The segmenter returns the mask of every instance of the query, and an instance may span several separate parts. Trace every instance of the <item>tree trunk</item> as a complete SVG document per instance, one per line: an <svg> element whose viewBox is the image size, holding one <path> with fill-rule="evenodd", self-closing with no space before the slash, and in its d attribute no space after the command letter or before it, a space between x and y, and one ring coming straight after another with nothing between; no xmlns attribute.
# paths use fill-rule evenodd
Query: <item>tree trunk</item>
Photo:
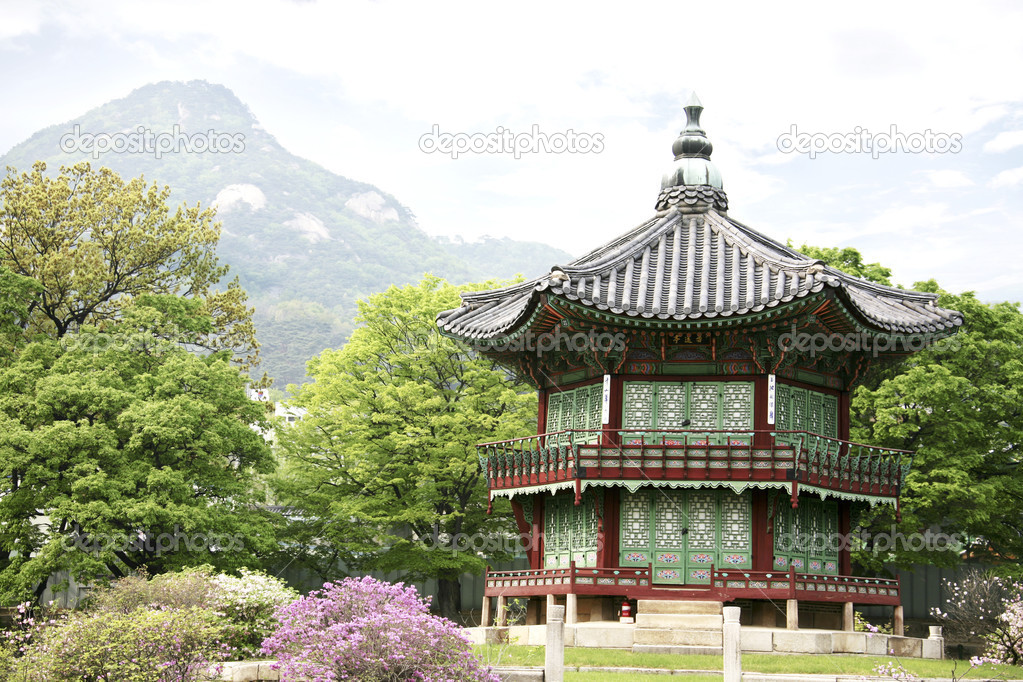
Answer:
<svg viewBox="0 0 1023 682"><path fill-rule="evenodd" d="M460 584L457 578L453 579L439 578L438 583L437 607L441 616L449 619L461 625L461 618L460 614L461 606L461 595Z"/></svg>

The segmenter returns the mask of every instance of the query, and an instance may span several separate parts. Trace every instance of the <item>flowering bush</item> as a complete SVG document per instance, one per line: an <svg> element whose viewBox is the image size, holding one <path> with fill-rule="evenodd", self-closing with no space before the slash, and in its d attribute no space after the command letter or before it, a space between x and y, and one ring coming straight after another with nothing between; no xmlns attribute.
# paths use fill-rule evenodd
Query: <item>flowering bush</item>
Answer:
<svg viewBox="0 0 1023 682"><path fill-rule="evenodd" d="M0 653L0 660L8 659L12 660L23 655L35 641L39 639L42 633L46 628L57 625L67 619L67 613L52 608L52 604L44 608L33 609L30 602L25 602L17 606L10 628L0 633L0 646L4 651Z"/></svg>
<svg viewBox="0 0 1023 682"><path fill-rule="evenodd" d="M219 616L210 610L191 607L186 609L160 609L139 608L129 613L107 610L79 613L62 623L46 629L18 661L12 680L44 680L51 682L187 682L219 679L219 662L227 656L227 645L220 641L222 630Z"/></svg>
<svg viewBox="0 0 1023 682"><path fill-rule="evenodd" d="M1013 665L1023 665L1023 602L1017 601L1008 605L1003 613L998 616L998 624L991 633L986 634L984 638L987 643L987 648L982 656L971 659L971 663L975 665L981 663L1005 663Z"/></svg>
<svg viewBox="0 0 1023 682"><path fill-rule="evenodd" d="M931 614L940 619L952 636L963 638L977 636L988 644L983 656L970 659L974 665L985 662L1023 665L1023 583L1003 578L976 570L958 582L945 581L945 612L935 607Z"/></svg>
<svg viewBox="0 0 1023 682"><path fill-rule="evenodd" d="M886 663L875 665L873 671L878 677L889 678L898 682L914 682L920 679L917 676L905 669L902 665L890 661Z"/></svg>
<svg viewBox="0 0 1023 682"><path fill-rule="evenodd" d="M109 610L128 614L139 608L171 609L180 608L204 608L210 605L215 586L213 580L213 569L209 565L183 569L179 572L161 574L150 578L144 571L119 579L91 594L88 605L89 610Z"/></svg>
<svg viewBox="0 0 1023 682"><path fill-rule="evenodd" d="M966 574L959 582L943 581L943 590L945 599L944 610L937 608L932 609L932 615L939 619L950 637L966 639L973 637L983 637L995 633L1001 626L1000 617L1011 603L1023 601L1023 584L982 571L976 570Z"/></svg>
<svg viewBox="0 0 1023 682"><path fill-rule="evenodd" d="M16 660L15 655L14 647L6 642L0 641L0 680L10 680L14 674Z"/></svg>
<svg viewBox="0 0 1023 682"><path fill-rule="evenodd" d="M277 657L282 679L307 679L313 682L352 680L379 682L406 680L438 681L445 680L495 682L499 679L483 667L473 654L469 643L452 622L429 614L427 602L421 599L414 588L389 584L366 577L360 579L349 578L339 583L326 583L322 589L280 609L276 615L281 627L263 644L263 653Z"/></svg>
<svg viewBox="0 0 1023 682"><path fill-rule="evenodd" d="M218 612L222 612L228 620L225 634L227 642L233 647L240 658L258 656L263 640L275 630L278 624L273 614L280 608L297 600L300 596L298 592L286 586L284 581L261 573L242 568L240 577L220 574L213 577L212 605Z"/></svg>
<svg viewBox="0 0 1023 682"><path fill-rule="evenodd" d="M857 610L854 614L854 630L858 632L865 632L873 634L893 634L892 624L889 622L880 626L876 626L871 623Z"/></svg>
<svg viewBox="0 0 1023 682"><path fill-rule="evenodd" d="M276 578L243 568L240 577L214 573L211 566L202 566L148 578L144 573L123 578L96 592L90 601L90 610L129 613L142 607L159 610L197 608L209 609L221 617L223 629L222 638L238 658L252 657L258 654L263 640L278 626L274 616L276 609L297 599L299 594Z"/></svg>

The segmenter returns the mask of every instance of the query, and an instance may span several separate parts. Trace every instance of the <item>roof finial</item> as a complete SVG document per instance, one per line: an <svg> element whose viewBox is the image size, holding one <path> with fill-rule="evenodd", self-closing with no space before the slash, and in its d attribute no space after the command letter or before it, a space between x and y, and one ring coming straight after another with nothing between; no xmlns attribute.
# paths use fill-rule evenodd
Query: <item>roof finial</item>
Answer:
<svg viewBox="0 0 1023 682"><path fill-rule="evenodd" d="M676 162L682 158L698 158L709 159L713 149L713 145L707 137L706 132L700 126L700 116L704 108L694 90L684 110L687 118L687 125L676 140L672 147Z"/></svg>
<svg viewBox="0 0 1023 682"><path fill-rule="evenodd" d="M703 107L695 92L692 92L684 109L687 119L686 125L672 145L672 149L676 163L674 169L662 178L662 191L657 203L658 209L663 210L668 205L674 205L679 202L673 197L665 197L665 191L677 188L701 188L705 193L709 192L716 197L711 203L720 210L727 209L727 199L724 194L722 178L716 166L709 160L714 147L699 123Z"/></svg>

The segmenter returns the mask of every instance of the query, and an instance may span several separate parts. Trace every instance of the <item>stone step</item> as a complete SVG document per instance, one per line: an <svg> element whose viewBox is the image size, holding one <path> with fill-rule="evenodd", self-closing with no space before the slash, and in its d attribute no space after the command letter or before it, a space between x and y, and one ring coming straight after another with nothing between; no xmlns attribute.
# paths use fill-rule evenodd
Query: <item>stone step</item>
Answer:
<svg viewBox="0 0 1023 682"><path fill-rule="evenodd" d="M715 601L695 601L638 599L637 604L637 614L680 614L707 615L722 614L723 603Z"/></svg>
<svg viewBox="0 0 1023 682"><path fill-rule="evenodd" d="M723 643L723 637L722 630L645 629L637 628L634 632L634 644L655 645L673 645L721 647Z"/></svg>
<svg viewBox="0 0 1023 682"><path fill-rule="evenodd" d="M685 646L635 644L631 650L635 653L648 653L678 655L714 655L719 656L723 655L723 647Z"/></svg>
<svg viewBox="0 0 1023 682"><path fill-rule="evenodd" d="M723 615L662 613L644 613L640 611L636 616L635 621L637 630L642 628L661 629L720 630L723 626Z"/></svg>

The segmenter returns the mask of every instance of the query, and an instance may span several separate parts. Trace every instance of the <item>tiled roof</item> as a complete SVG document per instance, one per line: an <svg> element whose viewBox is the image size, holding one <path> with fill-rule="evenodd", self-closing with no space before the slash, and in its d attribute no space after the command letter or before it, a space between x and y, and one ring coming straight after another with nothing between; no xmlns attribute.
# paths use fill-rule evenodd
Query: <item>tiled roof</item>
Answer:
<svg viewBox="0 0 1023 682"><path fill-rule="evenodd" d="M494 339L512 333L532 315L544 293L595 309L640 319L691 321L736 317L756 313L831 287L861 323L880 332L912 334L927 333L946 334L962 323L961 313L934 306L935 295L879 285L840 272L774 241L706 205L717 198L714 188L705 187L702 208L683 205L660 212L656 217L565 266L554 266L550 275L505 288L463 295L462 307L439 314L437 323L445 333L469 339Z"/></svg>

